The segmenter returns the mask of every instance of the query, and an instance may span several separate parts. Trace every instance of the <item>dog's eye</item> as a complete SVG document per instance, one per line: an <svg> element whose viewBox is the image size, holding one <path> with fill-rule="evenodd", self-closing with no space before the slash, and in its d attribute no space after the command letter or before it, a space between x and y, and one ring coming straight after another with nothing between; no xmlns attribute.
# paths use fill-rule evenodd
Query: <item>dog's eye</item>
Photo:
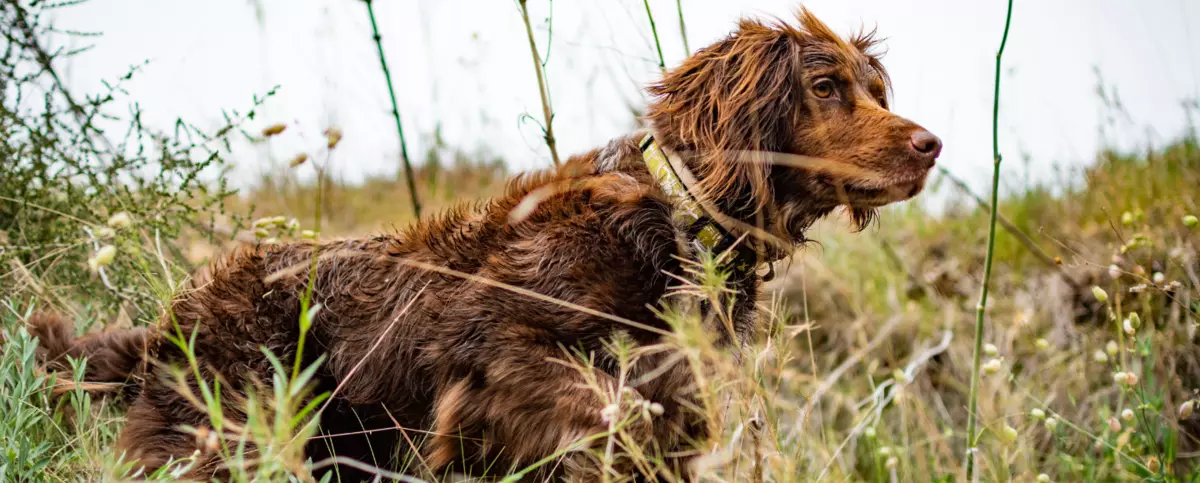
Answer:
<svg viewBox="0 0 1200 483"><path fill-rule="evenodd" d="M835 93L834 83L828 79L821 79L812 86L812 91L815 96L822 99L826 99L832 97Z"/></svg>

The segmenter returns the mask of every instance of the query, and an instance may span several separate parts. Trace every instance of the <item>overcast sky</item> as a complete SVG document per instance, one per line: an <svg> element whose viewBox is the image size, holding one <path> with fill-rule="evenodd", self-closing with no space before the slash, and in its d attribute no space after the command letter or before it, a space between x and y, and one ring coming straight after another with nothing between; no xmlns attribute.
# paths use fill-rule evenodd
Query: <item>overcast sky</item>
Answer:
<svg viewBox="0 0 1200 483"><path fill-rule="evenodd" d="M320 145L319 133L330 123L344 128L345 139L333 164L346 180L396 173L398 144L364 3L356 0L93 0L57 13L60 28L102 32L93 49L71 60L68 80L78 90L98 91L101 80L119 78L132 63L151 62L127 87L151 123L167 126L178 116L201 125L217 126L223 109L247 108L253 95L279 84L282 88L251 127L254 132L269 123L284 122L293 127L267 151L245 145L235 149L234 183L248 183L295 153ZM1181 102L1200 93L1200 30L1200 3L1190 0L1017 0L1005 63L1001 133L1010 176L1020 178L1026 153L1035 178L1049 175L1055 165L1075 166L1090 161L1101 140L1104 110L1096 91L1099 80L1116 91L1130 117L1117 119L1117 133L1109 132L1106 140L1128 146L1174 139L1187 125ZM410 152L420 160L438 124L446 141L465 150L501 156L518 170L550 164L537 124L520 121L525 113L541 119L541 108L524 29L514 0L376 0L376 11L394 78ZM885 62L894 80L893 111L919 122L944 139L943 164L980 187L990 175L990 128L994 56L1003 26L1004 0L816 0L804 3L840 33L875 26L887 40ZM641 87L659 74L642 0L559 0L553 3L553 36L548 35L548 1L529 0L537 41L547 60L559 148L564 157L596 146L635 127L628 107L645 105ZM798 3L790 0L682 0L690 45L694 50L727 35L740 16L790 18ZM684 55L674 0L651 0L667 62L675 65Z"/></svg>

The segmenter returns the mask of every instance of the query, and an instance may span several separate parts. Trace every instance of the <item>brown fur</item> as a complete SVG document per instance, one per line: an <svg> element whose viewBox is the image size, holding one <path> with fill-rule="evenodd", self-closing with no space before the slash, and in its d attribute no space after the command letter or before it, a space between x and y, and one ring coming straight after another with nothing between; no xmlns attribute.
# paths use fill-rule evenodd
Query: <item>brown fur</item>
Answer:
<svg viewBox="0 0 1200 483"><path fill-rule="evenodd" d="M655 343L666 326L652 310L682 271L677 257L692 257L687 228L672 224L672 204L646 170L636 144L644 133L636 133L568 161L562 168L516 177L504 195L424 220L401 233L315 244L302 242L239 248L194 277L177 296L155 332L120 332L74 340L51 320L38 323L51 360L65 353L91 356L90 377L111 381L133 376L137 385L119 446L151 469L196 450L195 438L179 431L180 425L205 426L208 418L182 397L161 366L184 364L182 353L162 337L162 331L197 332L197 355L205 378L270 380L271 368L261 349L265 347L285 361L296 358L300 297L309 281L308 262L317 249L314 301L323 305L301 357L307 363L326 353L316 389L338 391L319 421L324 435L403 426L410 438L430 431L418 448L430 471L503 472L528 465L604 428L598 395L582 385L578 370L548 361L564 357L564 349L581 350L595 358L595 378L615 386L616 363L601 345L619 331L641 344ZM804 10L798 25L743 20L729 37L701 50L652 86L648 119L662 145L680 154L700 180L701 199L713 209L796 245L809 225L839 206L847 206L864 225L876 207L916 195L937 152L915 152L910 138L922 128L887 111L888 77L870 49L870 35L844 41ZM640 397L662 403L666 413L641 431L651 445L674 451L705 438L705 421L689 411L692 377L681 365L634 388ZM314 439L307 448L314 461L334 452L385 467L396 467L409 446L398 430ZM743 341L753 333L760 278L753 272L735 274L729 284L737 293L731 342ZM744 152L796 155L823 160L831 169L746 161ZM514 222L510 213L533 192L540 193L537 206ZM146 343L145 359L163 363L142 370L130 351ZM788 251L764 248L750 255L769 262ZM834 95L818 97L819 82L834 82ZM655 368L662 360L649 360L634 368L635 375ZM585 308L528 296L523 290Z"/></svg>

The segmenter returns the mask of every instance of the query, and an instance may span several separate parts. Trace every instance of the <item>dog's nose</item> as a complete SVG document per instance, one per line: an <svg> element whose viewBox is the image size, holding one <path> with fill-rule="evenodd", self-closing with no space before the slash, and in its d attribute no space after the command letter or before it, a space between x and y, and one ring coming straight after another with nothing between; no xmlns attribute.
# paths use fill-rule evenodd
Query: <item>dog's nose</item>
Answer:
<svg viewBox="0 0 1200 483"><path fill-rule="evenodd" d="M940 139L929 131L922 129L913 133L910 139L911 146L921 158L928 160L931 166L940 153L942 146Z"/></svg>

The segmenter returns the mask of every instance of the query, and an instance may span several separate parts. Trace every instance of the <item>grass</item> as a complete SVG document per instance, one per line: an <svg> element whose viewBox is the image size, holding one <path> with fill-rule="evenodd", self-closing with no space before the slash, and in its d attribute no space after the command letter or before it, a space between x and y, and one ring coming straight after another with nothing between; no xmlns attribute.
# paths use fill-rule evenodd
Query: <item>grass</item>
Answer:
<svg viewBox="0 0 1200 483"><path fill-rule="evenodd" d="M702 406L717 436L697 464L715 479L729 481L866 481L957 480L963 471L975 309L970 293L979 286L988 213L966 197L946 213L930 214L918 202L888 210L878 227L861 234L848 233L836 218L814 229L821 244L806 248L783 270L763 302L764 332L741 353L718 348L696 320L695 301L724 304L716 262L701 260L691 267L698 283L678 295L679 307L664 314L675 329L661 347L641 348L614 346L633 365L672 347L679 348L701 379ZM1169 481L1194 479L1195 421L1178 422L1177 410L1200 384L1200 352L1196 349L1198 229L1185 226L1184 216L1200 211L1193 188L1200 184L1200 149L1192 138L1141 154L1102 153L1092 167L1075 172L1072 186L1034 185L998 200L999 211L1063 264L1050 266L1005 232L996 233L992 296L981 344L985 370L979 383L979 477L983 480L1033 480L1043 473L1052 480ZM118 476L132 467L109 449L121 425L120 408L78 390L64 389L30 363L32 341L22 334L21 321L40 301L21 296L4 298L3 326L8 334L0 372L5 408L3 470L9 479L75 480ZM278 376L246 405L255 416L245 427L226 428L215 443L224 460L243 469L237 480L304 478L313 466L294 452L315 409L303 404L303 375L285 361L278 361ZM366 205L401 206L408 193L381 180L354 187L330 182L323 225L326 236L377 232L408 209L360 211ZM651 468L664 463L630 443L623 425L651 415L647 401L631 401L596 385L614 415L614 426L595 456L612 468ZM316 199L309 186L265 187L234 204L248 209L252 197L257 214L295 216L311 228ZM428 184L429 200L457 198L450 186L489 192L503 175L487 165L460 164L435 175L444 182ZM237 450L245 440L276 452L282 463L268 468ZM1130 335L1122 325L1136 313L1140 325ZM1137 374L1136 384L1114 380L1114 373ZM1092 292L1095 285L1108 293L1103 303ZM80 320L81 326L103 326L104 320ZM136 257L137 248L123 245L121 254ZM585 365L587 360L564 358L563 363ZM162 471L154 479L171 480L171 471ZM198 405L212 404L200 389ZM145 277L157 277L148 262ZM283 226L271 235L288 237Z"/></svg>

